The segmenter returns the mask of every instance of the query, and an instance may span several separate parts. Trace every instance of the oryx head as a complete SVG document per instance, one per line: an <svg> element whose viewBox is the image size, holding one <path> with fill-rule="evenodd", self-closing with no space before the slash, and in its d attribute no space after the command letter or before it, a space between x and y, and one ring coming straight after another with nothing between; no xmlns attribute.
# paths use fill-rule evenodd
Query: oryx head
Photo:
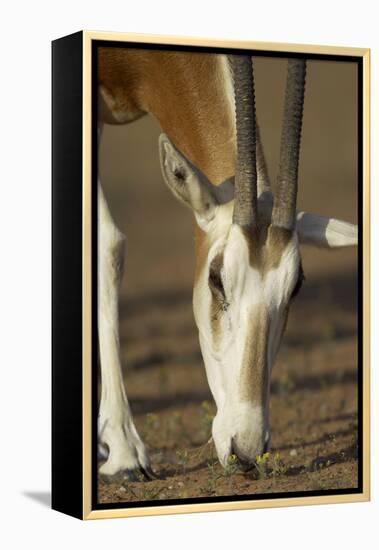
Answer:
<svg viewBox="0 0 379 550"><path fill-rule="evenodd" d="M212 185L196 167L178 151L165 135L160 136L161 166L166 182L175 195L193 210L198 227L197 270L195 279L193 304L208 380L217 405L217 413L213 425L213 436L219 459L224 466L231 454L236 454L242 463L250 464L268 447L270 435L268 413L270 374L283 334L291 302L299 291L304 277L298 243L306 242L317 246L336 247L357 244L357 228L350 224L309 214L296 212L297 182L306 64L302 59L289 59L278 183L274 199L269 183L255 115L254 84L251 57L234 55L230 58L234 77L237 137L237 152L235 182L227 181L218 186Z"/></svg>

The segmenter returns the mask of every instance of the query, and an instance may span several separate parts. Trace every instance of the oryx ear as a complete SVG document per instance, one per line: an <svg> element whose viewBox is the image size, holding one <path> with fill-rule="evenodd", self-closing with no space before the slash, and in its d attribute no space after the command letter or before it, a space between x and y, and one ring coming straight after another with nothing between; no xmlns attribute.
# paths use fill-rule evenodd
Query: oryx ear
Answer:
<svg viewBox="0 0 379 550"><path fill-rule="evenodd" d="M356 225L331 218L327 218L320 216L300 211L297 215L297 222L296 227L300 243L310 244L316 246L324 248L337 248L349 246L354 246L358 244L358 229Z"/></svg>
<svg viewBox="0 0 379 550"><path fill-rule="evenodd" d="M213 186L202 172L199 170L176 148L165 134L161 134L159 138L159 149L161 169L165 181L168 186L176 197L183 203L193 210L196 218L200 226L204 225L213 219L215 213L215 209L218 204Z"/></svg>

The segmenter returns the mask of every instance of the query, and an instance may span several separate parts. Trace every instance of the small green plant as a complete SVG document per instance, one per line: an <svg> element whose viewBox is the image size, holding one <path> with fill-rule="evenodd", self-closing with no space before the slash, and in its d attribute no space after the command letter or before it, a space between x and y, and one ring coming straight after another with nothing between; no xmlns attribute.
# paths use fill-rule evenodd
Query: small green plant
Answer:
<svg viewBox="0 0 379 550"><path fill-rule="evenodd" d="M239 471L238 459L236 455L235 454L231 454L227 459L227 463L224 469L224 476L229 477L235 474Z"/></svg>
<svg viewBox="0 0 379 550"><path fill-rule="evenodd" d="M209 473L209 478L206 486L205 487L203 492L206 494L217 494L217 484L218 480L223 476L217 471L218 469L218 464L217 460L212 462L208 462L207 464L207 468Z"/></svg>
<svg viewBox="0 0 379 550"><path fill-rule="evenodd" d="M268 463L270 455L268 452L261 455L257 455L255 460L254 465L258 473L259 479L266 479L268 476Z"/></svg>
<svg viewBox="0 0 379 550"><path fill-rule="evenodd" d="M282 459L279 452L276 452L272 458L271 463L272 468L272 472L271 472L273 477L277 477L285 474L286 472L286 468Z"/></svg>
<svg viewBox="0 0 379 550"><path fill-rule="evenodd" d="M239 465L238 458L235 454L231 454L227 459L227 463L224 469L223 475L228 478L229 478L229 484L228 482L229 489L229 493L235 492L234 489L234 480L233 476L240 471Z"/></svg>

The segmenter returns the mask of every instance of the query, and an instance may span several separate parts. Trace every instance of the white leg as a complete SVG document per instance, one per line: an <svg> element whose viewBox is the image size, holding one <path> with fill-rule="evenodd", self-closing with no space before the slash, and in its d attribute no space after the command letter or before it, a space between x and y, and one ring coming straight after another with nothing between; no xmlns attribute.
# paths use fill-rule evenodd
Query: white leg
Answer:
<svg viewBox="0 0 379 550"><path fill-rule="evenodd" d="M98 183L98 214L99 218L98 259L98 322L100 355L102 386L100 408L98 422L98 436L100 445L108 447L108 456L106 462L100 467L100 473L109 476L121 473L130 479L135 479L137 473L141 472L147 477L151 476L150 462L145 447L140 438L135 427L125 390L122 376L120 356L118 306L119 285L122 277L125 239L121 232L116 228L109 211L100 183Z"/></svg>

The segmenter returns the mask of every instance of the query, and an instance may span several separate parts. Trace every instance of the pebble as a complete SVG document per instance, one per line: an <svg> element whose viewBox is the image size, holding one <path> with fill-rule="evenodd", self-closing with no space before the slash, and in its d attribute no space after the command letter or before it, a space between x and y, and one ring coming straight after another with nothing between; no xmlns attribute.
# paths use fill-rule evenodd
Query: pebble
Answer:
<svg viewBox="0 0 379 550"><path fill-rule="evenodd" d="M291 449L290 453L289 453L291 457L293 457L297 456L297 450L295 449Z"/></svg>

